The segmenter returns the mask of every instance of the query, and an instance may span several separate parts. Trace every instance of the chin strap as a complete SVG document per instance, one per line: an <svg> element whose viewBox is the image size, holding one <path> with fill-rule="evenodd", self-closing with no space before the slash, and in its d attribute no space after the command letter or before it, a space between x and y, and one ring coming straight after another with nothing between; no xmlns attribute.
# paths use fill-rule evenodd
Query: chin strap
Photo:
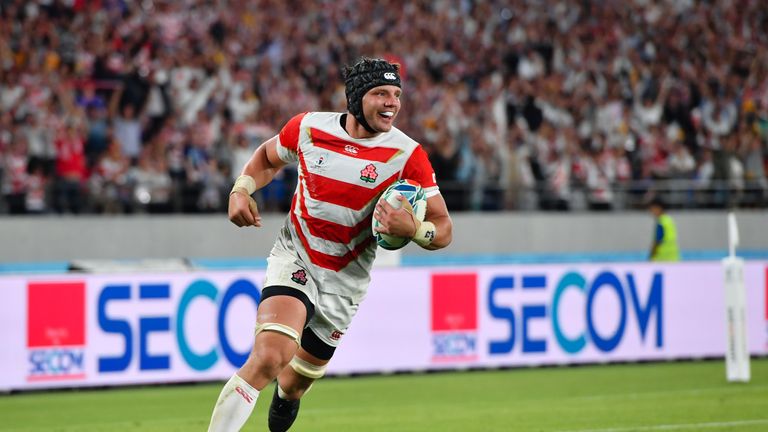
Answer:
<svg viewBox="0 0 768 432"><path fill-rule="evenodd" d="M363 114L361 109L358 113L352 115L354 116L354 117L358 122L360 124L364 127L364 129L370 133L377 133L368 123L365 119L364 115Z"/></svg>

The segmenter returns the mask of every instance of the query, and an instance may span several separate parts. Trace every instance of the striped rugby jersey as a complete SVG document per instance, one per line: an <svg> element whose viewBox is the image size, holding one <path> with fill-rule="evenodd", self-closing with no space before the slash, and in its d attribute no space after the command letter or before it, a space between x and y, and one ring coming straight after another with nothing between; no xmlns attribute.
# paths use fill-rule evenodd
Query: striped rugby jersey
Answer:
<svg viewBox="0 0 768 432"><path fill-rule="evenodd" d="M387 187L399 179L411 179L421 184L428 198L437 195L439 191L431 164L425 152L420 145L396 128L372 138L356 139L349 136L341 125L342 113L310 112L294 116L280 131L277 142L277 154L286 163L298 162L298 182L285 228L280 235L291 237L278 240L291 243L321 291L343 295L362 301L370 279L369 273L375 256L376 245L371 230L372 214L379 197Z"/></svg>

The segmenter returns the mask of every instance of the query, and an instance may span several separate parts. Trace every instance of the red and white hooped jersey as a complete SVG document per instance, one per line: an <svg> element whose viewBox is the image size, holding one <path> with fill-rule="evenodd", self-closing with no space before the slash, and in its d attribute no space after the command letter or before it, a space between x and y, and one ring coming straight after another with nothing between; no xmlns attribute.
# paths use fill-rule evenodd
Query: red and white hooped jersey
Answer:
<svg viewBox="0 0 768 432"><path fill-rule="evenodd" d="M287 230L281 230L281 236L291 235L278 241L290 241L321 290L361 300L367 290L370 269L375 257L376 244L371 232L372 213L378 199L386 188L399 179L411 179L421 184L428 198L439 193L433 169L425 152L419 144L394 127L389 132L365 139L356 139L349 136L341 125L342 113L310 112L294 116L278 134L277 153L285 163L298 162L298 181L287 223Z"/></svg>

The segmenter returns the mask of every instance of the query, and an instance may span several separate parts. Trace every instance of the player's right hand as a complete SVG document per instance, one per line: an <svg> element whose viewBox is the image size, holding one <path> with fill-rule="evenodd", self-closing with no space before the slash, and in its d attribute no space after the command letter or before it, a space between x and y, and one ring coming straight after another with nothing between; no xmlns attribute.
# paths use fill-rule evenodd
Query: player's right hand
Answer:
<svg viewBox="0 0 768 432"><path fill-rule="evenodd" d="M228 212L229 220L239 227L249 226L262 227L261 218L255 200L244 191L234 191L229 195Z"/></svg>

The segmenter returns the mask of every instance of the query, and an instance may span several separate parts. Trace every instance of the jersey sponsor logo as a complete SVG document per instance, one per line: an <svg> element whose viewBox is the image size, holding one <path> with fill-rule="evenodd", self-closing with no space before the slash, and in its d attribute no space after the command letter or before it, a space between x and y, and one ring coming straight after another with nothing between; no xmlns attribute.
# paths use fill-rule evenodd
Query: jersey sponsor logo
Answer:
<svg viewBox="0 0 768 432"><path fill-rule="evenodd" d="M432 274L431 296L432 360L438 362L450 362L473 361L477 359L478 353L478 326L477 273L456 274Z"/></svg>
<svg viewBox="0 0 768 432"><path fill-rule="evenodd" d="M238 385L235 389L236 392L242 396L245 401L249 404L253 403L253 398L248 394L239 386Z"/></svg>
<svg viewBox="0 0 768 432"><path fill-rule="evenodd" d="M331 333L330 338L333 340L338 341L342 337L344 333L338 330L335 330Z"/></svg>
<svg viewBox="0 0 768 432"><path fill-rule="evenodd" d="M357 147L353 145L349 144L344 146L344 151L351 154L358 154L359 151Z"/></svg>
<svg viewBox="0 0 768 432"><path fill-rule="evenodd" d="M375 182L379 174L377 173L375 165L369 164L359 173L361 174L360 179L366 182L371 183Z"/></svg>
<svg viewBox="0 0 768 432"><path fill-rule="evenodd" d="M85 320L85 281L69 281L63 282L30 282L28 288L27 341L29 368L28 381L61 381L85 379L85 347L86 343Z"/></svg>
<svg viewBox="0 0 768 432"><path fill-rule="evenodd" d="M384 78L388 80L396 80L396 76L395 73L391 72L387 72L383 74Z"/></svg>
<svg viewBox="0 0 768 432"><path fill-rule="evenodd" d="M307 281L306 271L302 269L300 269L291 274L291 280L298 284L302 285L306 285Z"/></svg>

